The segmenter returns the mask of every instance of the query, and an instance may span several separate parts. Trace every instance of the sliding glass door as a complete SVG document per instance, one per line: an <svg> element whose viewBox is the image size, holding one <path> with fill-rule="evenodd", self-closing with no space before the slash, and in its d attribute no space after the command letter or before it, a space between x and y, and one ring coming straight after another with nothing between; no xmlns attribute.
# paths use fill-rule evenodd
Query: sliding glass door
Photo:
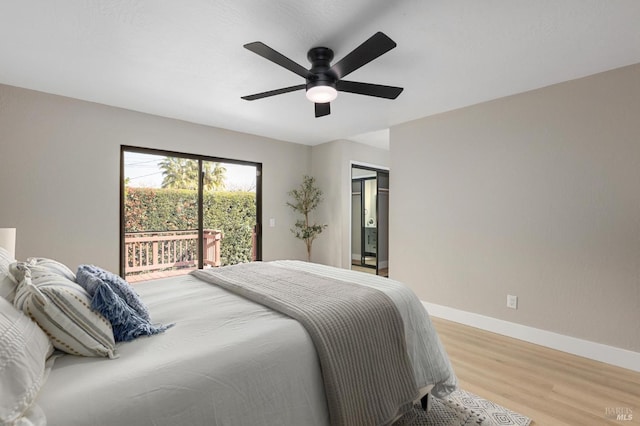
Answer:
<svg viewBox="0 0 640 426"><path fill-rule="evenodd" d="M261 259L260 222L261 164L132 147L121 147L121 275L132 282L165 276L183 274L197 268L216 267Z"/></svg>

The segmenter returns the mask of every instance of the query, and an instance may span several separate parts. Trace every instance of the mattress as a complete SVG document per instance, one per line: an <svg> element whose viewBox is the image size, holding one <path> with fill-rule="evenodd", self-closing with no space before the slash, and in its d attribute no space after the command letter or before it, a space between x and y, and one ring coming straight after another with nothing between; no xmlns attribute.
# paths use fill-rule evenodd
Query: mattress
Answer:
<svg viewBox="0 0 640 426"><path fill-rule="evenodd" d="M329 425L329 420L318 358L309 336L297 321L189 275L135 284L135 288L147 305L154 322L176 324L163 334L118 344L118 359L88 358L66 355L57 358L37 401L50 426L146 425ZM408 351L419 387L434 387L434 392L446 394L455 388L455 379L447 358L422 306L413 293L399 284L383 278L300 262L287 262L288 267L296 267L369 285L387 293L397 305L404 320Z"/></svg>

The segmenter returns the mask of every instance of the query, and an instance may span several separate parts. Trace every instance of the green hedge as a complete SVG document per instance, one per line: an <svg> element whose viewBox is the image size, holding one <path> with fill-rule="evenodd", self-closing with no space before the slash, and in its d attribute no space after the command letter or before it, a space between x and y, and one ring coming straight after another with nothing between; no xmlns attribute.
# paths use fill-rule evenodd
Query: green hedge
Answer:
<svg viewBox="0 0 640 426"><path fill-rule="evenodd" d="M127 187L125 199L125 232L187 230L198 228L197 192L190 190L139 188ZM204 193L203 205L204 209L204 228L223 231L223 239L221 243L221 260L223 265L233 264L251 261L252 239L252 229L256 222L256 213L255 192L235 192L217 191Z"/></svg>

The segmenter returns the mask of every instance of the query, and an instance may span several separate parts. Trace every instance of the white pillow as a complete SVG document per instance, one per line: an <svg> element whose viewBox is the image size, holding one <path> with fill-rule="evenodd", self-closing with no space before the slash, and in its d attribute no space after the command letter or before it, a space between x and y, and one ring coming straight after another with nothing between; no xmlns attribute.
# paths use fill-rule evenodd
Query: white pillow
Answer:
<svg viewBox="0 0 640 426"><path fill-rule="evenodd" d="M71 354L80 356L115 357L115 343L111 323L99 313L91 309L90 296L80 285L56 273L52 272L46 267L19 262L17 267L24 272L24 276L17 289L14 305L38 323L51 340L55 348Z"/></svg>
<svg viewBox="0 0 640 426"><path fill-rule="evenodd" d="M76 278L75 274L65 265L55 260L46 258L36 257L29 257L26 262L30 266L40 266L45 268L51 272L55 273L75 282Z"/></svg>
<svg viewBox="0 0 640 426"><path fill-rule="evenodd" d="M9 266L16 261L5 249L0 247L0 296L12 303L15 296L15 293L18 282L13 277L9 270Z"/></svg>
<svg viewBox="0 0 640 426"><path fill-rule="evenodd" d="M47 377L48 369L44 367L46 360L54 350L49 339L38 325L4 299L0 297L0 396L0 424L13 424L23 416L31 407Z"/></svg>

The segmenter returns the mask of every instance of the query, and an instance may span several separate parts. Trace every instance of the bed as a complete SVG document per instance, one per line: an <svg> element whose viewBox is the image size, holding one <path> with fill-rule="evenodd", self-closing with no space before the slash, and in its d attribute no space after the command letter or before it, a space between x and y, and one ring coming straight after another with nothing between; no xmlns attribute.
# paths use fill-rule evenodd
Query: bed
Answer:
<svg viewBox="0 0 640 426"><path fill-rule="evenodd" d="M298 321L191 274L136 284L134 288L146 305L154 322L176 325L162 333L117 344L117 359L54 354L49 360L48 375L24 422L28 424L71 425L95 426L106 425L331 425L323 381L323 374L314 344L309 334ZM444 396L456 388L456 380L445 352L420 301L407 287L392 280L352 271L298 261L276 261L269 265L352 283L381 291L393 301L403 321L407 354L420 397L429 391L437 396Z"/></svg>

